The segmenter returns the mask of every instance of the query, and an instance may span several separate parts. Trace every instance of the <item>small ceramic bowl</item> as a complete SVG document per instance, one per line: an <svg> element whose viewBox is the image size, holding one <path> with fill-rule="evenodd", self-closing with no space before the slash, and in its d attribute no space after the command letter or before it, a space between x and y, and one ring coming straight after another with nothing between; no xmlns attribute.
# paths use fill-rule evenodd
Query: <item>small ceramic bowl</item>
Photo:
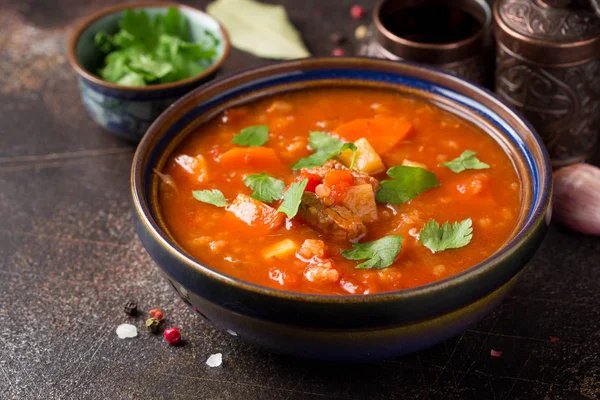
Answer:
<svg viewBox="0 0 600 400"><path fill-rule="evenodd" d="M214 77L217 71L225 61L230 51L230 42L226 31L214 18L196 8L175 3L159 2L145 2L123 4L103 9L83 21L76 29L70 40L68 47L68 57L70 63L77 73L82 101L93 120L116 135L137 142L143 135L155 118L176 100L194 88ZM212 65L199 75L177 82L137 87L124 86L102 80L95 72L102 66L105 55L94 46L94 36L101 31L112 33L117 32L119 23L126 9L145 10L150 16L165 14L170 6L178 8L189 21L192 39L198 39L205 30L213 34L219 41L217 53Z"/></svg>
<svg viewBox="0 0 600 400"><path fill-rule="evenodd" d="M220 329L234 331L241 338L277 352L327 360L363 360L384 358L409 353L433 345L461 332L488 314L504 297L542 241L547 227L551 185L551 170L547 154L541 141L527 122L487 91L458 78L426 67L392 61L355 58L315 58L282 63L245 72L197 89L177 102L158 118L141 141L133 162L131 181L137 229L141 241L173 287L185 302ZM286 91L329 87L333 85L389 89L429 101L478 125L503 147L512 160L522 183L522 207L517 225L503 247L484 261L463 272L443 280L407 290L369 295L329 296L287 292L259 286L230 277L192 258L170 235L163 221L157 199L158 179L152 169L162 169L168 156L187 135L228 108Z"/></svg>

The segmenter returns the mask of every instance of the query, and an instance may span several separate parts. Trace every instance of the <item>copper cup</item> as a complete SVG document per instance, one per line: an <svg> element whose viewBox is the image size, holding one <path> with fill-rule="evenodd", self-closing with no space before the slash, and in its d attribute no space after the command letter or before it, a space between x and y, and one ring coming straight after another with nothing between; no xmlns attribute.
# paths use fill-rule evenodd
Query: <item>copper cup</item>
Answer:
<svg viewBox="0 0 600 400"><path fill-rule="evenodd" d="M446 0L380 0L374 9L372 32L365 45L360 51L362 55L393 60L403 60L426 64L478 84L486 84L491 82L493 60L489 56L492 52L491 28L492 12L487 2L483 0L457 0L450 2Z"/></svg>

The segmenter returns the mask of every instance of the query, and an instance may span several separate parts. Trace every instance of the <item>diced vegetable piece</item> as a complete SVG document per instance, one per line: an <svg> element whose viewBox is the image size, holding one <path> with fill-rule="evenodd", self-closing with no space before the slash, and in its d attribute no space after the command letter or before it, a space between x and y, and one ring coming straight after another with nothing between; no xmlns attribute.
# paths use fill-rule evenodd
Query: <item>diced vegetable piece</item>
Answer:
<svg viewBox="0 0 600 400"><path fill-rule="evenodd" d="M375 194L371 184L361 184L361 185L353 186L349 188L342 202L342 204L348 208L352 213L356 215L365 223L375 222L378 218L377 208L375 200Z"/></svg>
<svg viewBox="0 0 600 400"><path fill-rule="evenodd" d="M360 138L353 143L357 146L356 160L352 169L372 175L379 173L385 170L385 167L379 155L370 144L368 140L364 138ZM340 154L339 159L345 166L350 167L354 158L354 152L351 150L346 150Z"/></svg>
<svg viewBox="0 0 600 400"><path fill-rule="evenodd" d="M330 196L334 203L341 203L343 199L352 185L353 179L354 179L352 173L348 170L332 170L325 176L324 181L324 185L330 189Z"/></svg>
<svg viewBox="0 0 600 400"><path fill-rule="evenodd" d="M244 222L249 226L258 228L263 227L267 231L273 230L281 226L284 222L285 216L277 212L277 210L245 194L239 194L234 200L226 209L234 214L239 219Z"/></svg>
<svg viewBox="0 0 600 400"><path fill-rule="evenodd" d="M298 251L299 247L293 240L289 239L285 239L271 246L264 250L263 254L266 259L276 258L279 259L284 259L294 255Z"/></svg>
<svg viewBox="0 0 600 400"><path fill-rule="evenodd" d="M208 173L207 162L205 158L201 155L194 157L183 154L178 156L174 159L177 164L181 167L188 173L192 175L200 182L204 182L208 181Z"/></svg>
<svg viewBox="0 0 600 400"><path fill-rule="evenodd" d="M361 138L367 138L369 142L377 153L381 155L389 151L400 141L410 134L412 130L412 124L400 118L375 118L371 119L356 119L341 125L335 129L335 133L347 141L354 142Z"/></svg>
<svg viewBox="0 0 600 400"><path fill-rule="evenodd" d="M281 167L283 164L273 149L265 147L234 147L221 155L218 160L221 166L224 168L238 169L247 167L261 171Z"/></svg>
<svg viewBox="0 0 600 400"><path fill-rule="evenodd" d="M302 170L300 174L296 177L295 181L300 182L306 178L308 181L305 191L314 193L316 188L320 183L321 185L321 178L319 175L309 172L305 170Z"/></svg>
<svg viewBox="0 0 600 400"><path fill-rule="evenodd" d="M420 168L425 169L427 170L427 166L425 164L404 159L402 163L403 166L416 167Z"/></svg>

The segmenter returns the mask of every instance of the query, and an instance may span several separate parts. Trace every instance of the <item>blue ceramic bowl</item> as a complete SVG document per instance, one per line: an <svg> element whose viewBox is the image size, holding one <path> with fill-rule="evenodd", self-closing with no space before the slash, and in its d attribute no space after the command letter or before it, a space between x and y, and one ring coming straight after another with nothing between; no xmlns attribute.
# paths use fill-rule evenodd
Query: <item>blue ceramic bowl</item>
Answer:
<svg viewBox="0 0 600 400"><path fill-rule="evenodd" d="M230 44L226 31L215 19L198 9L188 6L175 3L155 2L121 4L105 9L89 17L80 24L71 38L68 49L68 56L70 63L77 73L82 101L93 120L114 134L135 142L139 141L154 119L170 105L180 97L214 76L229 54ZM103 65L104 55L94 46L94 36L101 31L117 33L120 20L126 9L145 10L151 17L160 14L165 14L170 6L176 7L189 21L191 36L195 41L204 36L204 31L210 31L219 41L217 55L208 69L196 76L180 81L143 87L130 87L104 81L95 72Z"/></svg>
<svg viewBox="0 0 600 400"><path fill-rule="evenodd" d="M352 58L326 58L294 61L248 71L207 85L188 94L158 118L141 141L133 162L131 181L137 229L140 239L173 287L187 304L219 328L233 330L240 338L278 352L327 360L360 360L384 358L413 352L435 344L461 332L488 314L504 297L541 243L547 227L551 185L551 170L547 155L541 141L527 122L491 94L478 87L446 74L420 66L383 60ZM411 289L371 295L339 296L313 295L282 291L259 286L230 277L192 258L171 236L165 226L157 200L158 179L153 172L153 168L161 169L170 153L189 134L227 108L286 91L332 86L333 85L385 88L425 99L478 125L501 145L513 161L522 182L522 207L517 225L501 249L484 261L461 273L443 280Z"/></svg>

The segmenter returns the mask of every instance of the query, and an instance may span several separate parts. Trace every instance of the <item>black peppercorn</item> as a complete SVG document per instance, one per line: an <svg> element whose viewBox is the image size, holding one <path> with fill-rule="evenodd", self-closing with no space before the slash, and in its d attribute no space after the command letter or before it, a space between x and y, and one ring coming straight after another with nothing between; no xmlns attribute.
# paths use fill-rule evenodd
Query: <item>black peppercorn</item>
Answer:
<svg viewBox="0 0 600 400"><path fill-rule="evenodd" d="M330 41L335 44L338 45L339 45L343 44L346 40L346 38L342 33L338 32L335 32L330 35Z"/></svg>
<svg viewBox="0 0 600 400"><path fill-rule="evenodd" d="M128 301L124 306L124 312L128 315L133 317L136 316L138 311L136 303L132 301Z"/></svg>

